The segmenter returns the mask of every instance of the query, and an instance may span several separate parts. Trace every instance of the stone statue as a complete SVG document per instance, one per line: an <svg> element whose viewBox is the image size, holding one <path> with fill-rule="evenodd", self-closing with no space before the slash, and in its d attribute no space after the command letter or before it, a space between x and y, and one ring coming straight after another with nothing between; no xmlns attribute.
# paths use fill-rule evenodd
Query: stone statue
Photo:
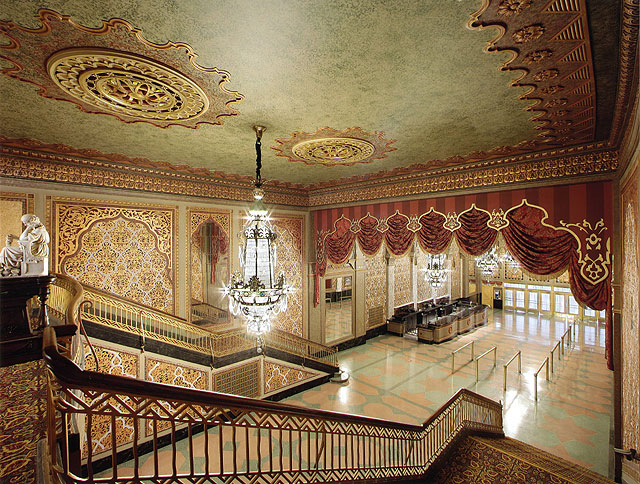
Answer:
<svg viewBox="0 0 640 484"><path fill-rule="evenodd" d="M0 252L0 276L5 277L48 275L48 258L50 237L46 229L37 216L32 214L26 214L20 219L26 228L20 237L10 234L6 237L6 246ZM18 246L11 246L13 240L17 240Z"/></svg>

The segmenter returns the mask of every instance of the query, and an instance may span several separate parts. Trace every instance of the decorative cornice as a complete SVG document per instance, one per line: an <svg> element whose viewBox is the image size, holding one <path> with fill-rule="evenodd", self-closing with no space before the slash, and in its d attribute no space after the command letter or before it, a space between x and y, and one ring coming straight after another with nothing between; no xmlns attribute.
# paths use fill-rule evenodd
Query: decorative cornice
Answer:
<svg viewBox="0 0 640 484"><path fill-rule="evenodd" d="M640 0L623 0L621 19L620 52L619 59L618 84L614 115L609 142L610 146L617 146L622 135L625 121L629 119L629 115L632 110L630 104L638 88L637 58L640 23Z"/></svg>
<svg viewBox="0 0 640 484"><path fill-rule="evenodd" d="M180 195L240 201L249 201L253 199L253 184L234 180L229 177L223 178L167 172L159 169L143 167L123 167L110 162L15 148L0 145L0 176L25 179L103 187ZM265 189L267 203L297 206L308 206L308 198L305 190L281 188L267 185Z"/></svg>
<svg viewBox="0 0 640 484"><path fill-rule="evenodd" d="M556 156L540 159L531 155L532 159L506 165L485 162L464 171L458 168L424 173L364 181L334 188L315 190L307 188L289 188L266 185L266 203L303 207L312 207L342 203L362 202L377 199L412 196L466 189L473 189L558 179L565 177L604 175L615 171L618 165L618 151L612 150L577 154L578 150L567 149L554 152ZM229 178L214 178L206 175L175 173L155 168L139 166L123 166L112 162L17 148L0 144L0 176L26 179L179 195L239 201L248 201L252 199L253 184Z"/></svg>
<svg viewBox="0 0 640 484"><path fill-rule="evenodd" d="M426 173L419 177L397 177L383 181L365 182L343 187L313 191L309 192L309 206L313 207L367 201L386 198L403 197L468 189L487 188L512 184L552 180L565 177L586 176L615 172L618 165L618 151L610 150L558 158L536 160L500 166L484 166L468 171L437 173Z"/></svg>
<svg viewBox="0 0 640 484"><path fill-rule="evenodd" d="M313 191L327 188L342 187L353 184L378 183L386 183L397 177L423 177L427 175L436 175L471 170L484 167L504 165L533 160L540 160L554 157L574 155L603 149L607 147L606 141L588 144L552 149L507 157L487 159L483 155L487 152L478 152L470 154L467 161L474 162L469 164L462 164L447 163L447 159L439 161L435 160L422 164L416 164L405 167L401 167L390 170L386 170L366 175L360 175L324 182L309 185L305 187ZM475 153L479 156L474 157Z"/></svg>
<svg viewBox="0 0 640 484"><path fill-rule="evenodd" d="M90 28L74 22L71 17L48 9L39 9L37 17L42 26L34 29L23 27L13 22L0 22L0 36L4 41L0 47L0 57L13 65L0 71L8 76L38 86L40 96L73 103L84 112L109 115L127 123L146 122L162 128L175 125L196 129L200 124L221 125L223 117L239 114L230 105L243 99L242 94L224 88L230 77L227 71L213 67L203 67L196 62L197 55L188 44L180 42L153 43L143 37L141 30L124 20L116 18L103 22L99 28ZM91 49L76 49L91 45Z"/></svg>

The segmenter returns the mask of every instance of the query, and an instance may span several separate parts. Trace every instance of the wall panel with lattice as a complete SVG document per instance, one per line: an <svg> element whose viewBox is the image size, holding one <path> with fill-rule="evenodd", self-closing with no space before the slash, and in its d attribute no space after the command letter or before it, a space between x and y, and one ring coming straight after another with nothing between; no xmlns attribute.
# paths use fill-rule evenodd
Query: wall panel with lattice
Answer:
<svg viewBox="0 0 640 484"><path fill-rule="evenodd" d="M68 274L83 283L167 312L174 312L176 296L175 273L176 207L164 205L133 204L122 202L48 197L49 225L51 229L53 271Z"/></svg>
<svg viewBox="0 0 640 484"><path fill-rule="evenodd" d="M98 367L88 345L84 344L83 349L84 353L85 369L94 371L99 367L100 372L108 374L133 378L138 378L139 360L139 355L124 350L94 345L95 350L98 361ZM111 417L107 415L96 415L92 417L91 435L92 451L94 455L101 454L112 449L112 432L116 433L116 447L133 441L134 431L132 419L124 417L116 417L114 429L111 424ZM110 404L117 410L124 410L123 404L112 398ZM88 444L85 439L81 444L83 458L88 455ZM100 403L87 399L87 404L91 405ZM126 404L133 404L129 400ZM85 437L82 432L81 438Z"/></svg>
<svg viewBox="0 0 640 484"><path fill-rule="evenodd" d="M260 361L257 359L247 364L237 366L217 372L214 376L214 389L218 392L255 398L259 397L261 392L260 385Z"/></svg>
<svg viewBox="0 0 640 484"><path fill-rule="evenodd" d="M385 308L387 292L387 271L384 250L380 250L378 254L372 257L365 257L366 275L366 283L365 294L366 306L367 328L375 327L385 323Z"/></svg>
<svg viewBox="0 0 640 484"><path fill-rule="evenodd" d="M299 383L317 377L321 373L310 370L283 364L275 361L264 360L264 393L267 394Z"/></svg>
<svg viewBox="0 0 640 484"><path fill-rule="evenodd" d="M299 336L303 336L303 317L304 279L303 275L304 267L303 253L304 241L304 218L293 216L278 216L271 220L274 230L277 234L277 254L276 275L284 272L287 283L291 285L293 290L289 297L287 310L272 319L273 327Z"/></svg>
<svg viewBox="0 0 640 484"><path fill-rule="evenodd" d="M394 283L395 284L394 293L394 307L401 306L412 302L411 258L408 254L395 260Z"/></svg>

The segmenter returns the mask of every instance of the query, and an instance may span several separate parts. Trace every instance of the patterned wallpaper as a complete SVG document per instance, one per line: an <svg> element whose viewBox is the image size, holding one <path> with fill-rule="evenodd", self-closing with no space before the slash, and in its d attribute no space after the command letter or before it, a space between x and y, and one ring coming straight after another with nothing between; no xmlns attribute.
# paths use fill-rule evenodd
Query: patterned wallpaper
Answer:
<svg viewBox="0 0 640 484"><path fill-rule="evenodd" d="M287 282L294 289L288 297L288 307L286 311L274 317L272 321L273 327L299 336L303 336L303 316L304 280L303 276L304 270L303 250L304 244L304 217L276 217L271 220L274 230L278 236L276 240L277 248L277 254L276 275L283 271Z"/></svg>
<svg viewBox="0 0 640 484"><path fill-rule="evenodd" d="M365 266L367 270L366 277L366 314L367 320L366 327L371 328L385 323L385 307L387 291L387 270L384 250L380 250L377 255L370 257L365 257Z"/></svg>
<svg viewBox="0 0 640 484"><path fill-rule="evenodd" d="M264 394L269 393L294 384L316 377L319 373L313 372L266 360L264 362Z"/></svg>
<svg viewBox="0 0 640 484"><path fill-rule="evenodd" d="M401 306L412 302L412 292L411 269L411 260L408 254L395 259L394 282L394 307Z"/></svg>
<svg viewBox="0 0 640 484"><path fill-rule="evenodd" d="M176 208L169 206L135 205L122 202L105 202L93 200L48 197L48 206L52 240L52 253L53 271L65 273L88 285L125 297L167 312L174 312L176 295L174 266L176 230Z"/></svg>
<svg viewBox="0 0 640 484"><path fill-rule="evenodd" d="M640 449L640 372L640 252L638 230L639 213L638 168L636 168L628 182L623 188L621 195L623 239L623 264L622 285L623 291L622 314L622 409L623 448Z"/></svg>

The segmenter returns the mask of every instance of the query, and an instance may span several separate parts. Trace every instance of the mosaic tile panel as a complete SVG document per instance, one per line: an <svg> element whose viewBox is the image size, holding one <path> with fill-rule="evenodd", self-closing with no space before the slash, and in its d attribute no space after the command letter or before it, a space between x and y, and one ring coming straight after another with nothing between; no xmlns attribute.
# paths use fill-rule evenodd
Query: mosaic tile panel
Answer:
<svg viewBox="0 0 640 484"><path fill-rule="evenodd" d="M622 313L622 413L623 448L640 448L640 296L640 255L638 229L639 212L638 195L638 168L636 168L629 181L624 187L621 195L623 239L623 264L622 285L623 290Z"/></svg>
<svg viewBox="0 0 640 484"><path fill-rule="evenodd" d="M67 274L86 284L167 312L175 312L175 278L174 255L176 232L175 224L176 208L167 206L133 205L122 202L103 202L91 200L58 198L49 198L50 222L52 229L52 252L53 270Z"/></svg>
<svg viewBox="0 0 640 484"><path fill-rule="evenodd" d="M114 350L93 344L99 364L99 371L103 373L134 378L138 378L138 355L120 350ZM114 430L111 425L111 420L109 416L95 415L92 420L92 429L91 433L92 443L92 451L94 455L103 453L111 449L111 435ZM115 421L116 445L120 446L133 440L134 430L132 418L118 417ZM96 365L89 346L84 344L85 369L96 372ZM82 443L82 456L86 457L88 453L88 445L86 441ZM115 408L121 408L121 404L112 398L110 402ZM89 399L86 403L93 403Z"/></svg>
<svg viewBox="0 0 640 484"><path fill-rule="evenodd" d="M377 255L365 258L366 276L366 290L365 288L366 300L367 328L378 326L385 323L384 312L387 290L386 262L383 249Z"/></svg>
<svg viewBox="0 0 640 484"><path fill-rule="evenodd" d="M37 444L39 440L45 437L46 381L44 362L40 360L0 368L0 386L2 390L0 401L0 449L0 482L10 484L36 483L36 466Z"/></svg>
<svg viewBox="0 0 640 484"><path fill-rule="evenodd" d="M269 393L280 389L315 377L318 373L264 360L264 394Z"/></svg>
<svg viewBox="0 0 640 484"><path fill-rule="evenodd" d="M288 297L288 309L272 319L273 327L299 336L303 335L303 280L304 263L303 258L304 236L304 219L300 217L277 217L271 220L273 227L278 236L277 241L277 249L276 274L284 272L286 281L292 286L293 291Z"/></svg>
<svg viewBox="0 0 640 484"><path fill-rule="evenodd" d="M394 289L394 307L401 306L412 302L412 292L411 269L411 260L408 254L395 260L394 281L395 288Z"/></svg>

